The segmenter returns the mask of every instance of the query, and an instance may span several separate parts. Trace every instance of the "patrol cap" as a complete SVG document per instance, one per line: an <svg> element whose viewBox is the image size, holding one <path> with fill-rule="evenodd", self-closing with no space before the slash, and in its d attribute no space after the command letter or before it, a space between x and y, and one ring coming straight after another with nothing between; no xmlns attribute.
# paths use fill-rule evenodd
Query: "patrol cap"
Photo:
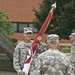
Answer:
<svg viewBox="0 0 75 75"><path fill-rule="evenodd" d="M30 27L25 27L24 29L24 33L33 33L32 30L32 28Z"/></svg>
<svg viewBox="0 0 75 75"><path fill-rule="evenodd" d="M70 33L72 34L68 37L72 37L75 36L75 33Z"/></svg>
<svg viewBox="0 0 75 75"><path fill-rule="evenodd" d="M47 41L48 43L57 44L59 41L59 36L56 34L51 34L47 36Z"/></svg>

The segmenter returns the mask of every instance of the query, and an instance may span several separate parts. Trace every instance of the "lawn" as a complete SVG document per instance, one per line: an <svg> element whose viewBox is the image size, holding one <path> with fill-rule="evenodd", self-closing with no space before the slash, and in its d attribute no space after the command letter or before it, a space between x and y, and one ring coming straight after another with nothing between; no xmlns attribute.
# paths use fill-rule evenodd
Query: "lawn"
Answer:
<svg viewBox="0 0 75 75"><path fill-rule="evenodd" d="M60 45L59 50L64 53L70 53L71 47L71 46Z"/></svg>

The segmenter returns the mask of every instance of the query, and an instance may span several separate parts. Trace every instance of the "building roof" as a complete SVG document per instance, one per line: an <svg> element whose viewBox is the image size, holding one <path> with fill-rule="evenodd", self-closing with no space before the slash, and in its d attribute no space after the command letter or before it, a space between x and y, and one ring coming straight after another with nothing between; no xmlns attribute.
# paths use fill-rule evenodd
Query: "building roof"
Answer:
<svg viewBox="0 0 75 75"><path fill-rule="evenodd" d="M14 22L32 22L35 17L33 10L32 12L33 8L33 7L37 9L38 9L40 5L38 4L42 2L42 0L0 0L0 13L2 11L6 12L7 15L9 19L9 21Z"/></svg>

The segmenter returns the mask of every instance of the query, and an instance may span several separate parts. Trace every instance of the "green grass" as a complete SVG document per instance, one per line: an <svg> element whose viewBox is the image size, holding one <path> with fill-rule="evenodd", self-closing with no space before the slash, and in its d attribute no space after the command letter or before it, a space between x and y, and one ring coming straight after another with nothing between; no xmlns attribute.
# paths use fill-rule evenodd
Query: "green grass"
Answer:
<svg viewBox="0 0 75 75"><path fill-rule="evenodd" d="M70 53L71 47L72 46L67 46L61 45L59 49L61 52L66 53Z"/></svg>

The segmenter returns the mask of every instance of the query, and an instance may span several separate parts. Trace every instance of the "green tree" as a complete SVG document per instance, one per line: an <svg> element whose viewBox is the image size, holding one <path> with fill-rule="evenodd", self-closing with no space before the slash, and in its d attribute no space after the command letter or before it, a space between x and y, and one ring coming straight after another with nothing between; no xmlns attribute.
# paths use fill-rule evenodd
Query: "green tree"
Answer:
<svg viewBox="0 0 75 75"><path fill-rule="evenodd" d="M8 22L8 17L5 12L0 12L0 29L4 31L4 34L5 32L8 36L11 32L12 23Z"/></svg>
<svg viewBox="0 0 75 75"><path fill-rule="evenodd" d="M74 26L75 22L75 1L73 0L56 0L57 6L57 7L52 20L49 27L48 28L46 32L47 33L49 34L54 33L58 34L61 38L68 39L68 37L72 31L74 28L75 30L75 24ZM40 4L39 11L37 11L34 7L33 11L35 12L36 19L33 20L33 26L39 30L41 26L44 22L51 8L51 5L56 1L54 0L43 0L42 4Z"/></svg>

